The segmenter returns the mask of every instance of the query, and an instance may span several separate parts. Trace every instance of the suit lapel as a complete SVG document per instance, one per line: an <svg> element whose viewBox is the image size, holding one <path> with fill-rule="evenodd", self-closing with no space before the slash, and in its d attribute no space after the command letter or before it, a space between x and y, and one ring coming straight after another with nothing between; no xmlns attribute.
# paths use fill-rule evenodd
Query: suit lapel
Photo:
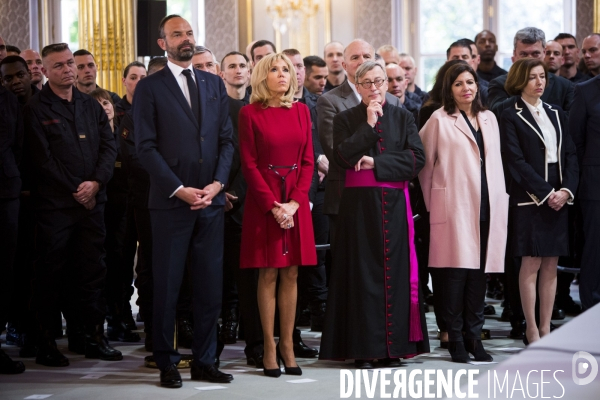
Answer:
<svg viewBox="0 0 600 400"><path fill-rule="evenodd" d="M546 145L544 138L539 127L535 121L528 107L526 106L521 98L518 98L515 104L515 109L516 107L518 117L522 119L538 136L542 142Z"/></svg>
<svg viewBox="0 0 600 400"><path fill-rule="evenodd" d="M168 66L159 71L163 73L163 81L165 85L171 92L177 100L180 106L190 119L195 124L196 128L200 128L197 120L196 122L196 118L192 112L191 108L186 99L175 77Z"/></svg>
<svg viewBox="0 0 600 400"><path fill-rule="evenodd" d="M204 120L205 116L206 104L208 98L207 85L205 80L200 72L194 69L195 76L199 94L200 118L200 122Z"/></svg>
<svg viewBox="0 0 600 400"><path fill-rule="evenodd" d="M348 109L357 106L361 102L357 99L353 90L347 80L342 84L341 90L342 92L341 94L342 102L346 109ZM339 110L342 111L344 110Z"/></svg>

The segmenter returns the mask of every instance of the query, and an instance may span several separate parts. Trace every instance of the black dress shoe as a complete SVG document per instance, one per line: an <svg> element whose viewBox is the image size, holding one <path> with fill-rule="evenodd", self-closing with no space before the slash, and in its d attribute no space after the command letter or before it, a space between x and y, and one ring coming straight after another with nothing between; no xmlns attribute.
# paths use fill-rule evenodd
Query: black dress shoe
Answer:
<svg viewBox="0 0 600 400"><path fill-rule="evenodd" d="M374 364L373 360L359 359L355 359L354 364L356 369L372 369Z"/></svg>
<svg viewBox="0 0 600 400"><path fill-rule="evenodd" d="M182 388L182 380L176 364L172 364L160 372L160 386L168 388Z"/></svg>
<svg viewBox="0 0 600 400"><path fill-rule="evenodd" d="M57 348L55 342L48 341L40 345L36 357L36 363L42 365L53 367L65 367L69 365L69 361Z"/></svg>
<svg viewBox="0 0 600 400"><path fill-rule="evenodd" d="M25 365L20 361L13 361L5 352L0 349L0 374L19 374L25 371Z"/></svg>
<svg viewBox="0 0 600 400"><path fill-rule="evenodd" d="M22 336L20 332L18 330L13 323L9 323L7 326L6 331L6 344L8 345L21 347L23 343L22 340Z"/></svg>
<svg viewBox="0 0 600 400"><path fill-rule="evenodd" d="M559 308L554 308L552 312L551 319L554 320L562 320L564 319L566 315L564 310Z"/></svg>
<svg viewBox="0 0 600 400"><path fill-rule="evenodd" d="M306 345L303 341L300 335L300 331L295 329L293 336L293 348L295 356L301 358L311 358L316 356L320 353L316 348L312 348Z"/></svg>
<svg viewBox="0 0 600 400"><path fill-rule="evenodd" d="M401 366L401 362L399 358L385 358L381 360L383 365L383 366L391 368L396 368Z"/></svg>
<svg viewBox="0 0 600 400"><path fill-rule="evenodd" d="M263 360L264 350L262 344L258 344L249 349L247 347L244 351L247 359L247 365L256 366L256 368L264 368Z"/></svg>
<svg viewBox="0 0 600 400"><path fill-rule="evenodd" d="M496 313L495 309L493 305L485 304L484 309L484 315L495 315Z"/></svg>
<svg viewBox="0 0 600 400"><path fill-rule="evenodd" d="M509 307L505 307L502 312L501 316L500 316L499 320L503 322L510 322L510 319L512 315L512 311Z"/></svg>
<svg viewBox="0 0 600 400"><path fill-rule="evenodd" d="M320 332L323 330L324 321L326 309L326 302L322 302L310 307L311 309L310 323L311 331Z"/></svg>
<svg viewBox="0 0 600 400"><path fill-rule="evenodd" d="M191 380L199 380L206 381L214 383L228 383L232 381L234 377L230 374L227 374L220 371L213 365L205 366L196 366L194 362L191 363Z"/></svg>
<svg viewBox="0 0 600 400"><path fill-rule="evenodd" d="M123 359L122 353L120 351L113 348L109 345L108 341L104 335L102 325L98 325L91 329L86 333L85 352L85 358L99 359L107 361L118 361Z"/></svg>
<svg viewBox="0 0 600 400"><path fill-rule="evenodd" d="M471 360L466 350L463 342L456 342L450 341L448 349L451 356L453 362L462 363L467 363Z"/></svg>
<svg viewBox="0 0 600 400"><path fill-rule="evenodd" d="M472 354L474 356L474 360L477 361L489 362L493 361L493 357L486 352L482 344L481 340L465 339L464 345L467 352Z"/></svg>
<svg viewBox="0 0 600 400"><path fill-rule="evenodd" d="M188 348L188 349L192 348L193 340L193 327L191 321L187 319L177 319L177 341L178 347L183 348Z"/></svg>
<svg viewBox="0 0 600 400"><path fill-rule="evenodd" d="M223 324L222 324L219 336L221 340L224 344L235 344L237 341L237 333L239 318L237 310L234 308L227 311L223 317Z"/></svg>

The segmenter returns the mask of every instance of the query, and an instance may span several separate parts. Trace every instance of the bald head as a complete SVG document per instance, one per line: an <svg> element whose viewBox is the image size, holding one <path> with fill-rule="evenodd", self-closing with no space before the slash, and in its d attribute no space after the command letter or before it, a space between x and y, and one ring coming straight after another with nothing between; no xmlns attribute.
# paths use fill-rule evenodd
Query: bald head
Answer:
<svg viewBox="0 0 600 400"><path fill-rule="evenodd" d="M399 53L397 49L394 46L390 45L385 45L380 47L377 51L378 54L381 55L384 60L386 65L390 63L392 63L399 64L400 60Z"/></svg>
<svg viewBox="0 0 600 400"><path fill-rule="evenodd" d="M351 83L355 83L355 74L357 69L366 61L374 61L374 56L375 52L373 47L367 42L361 39L356 39L349 44L344 50L344 57L343 66L346 71L348 78Z"/></svg>
<svg viewBox="0 0 600 400"><path fill-rule="evenodd" d="M36 51L32 49L27 49L22 52L20 56L25 60L27 64L32 76L31 83L41 88L41 84L43 80L42 66L42 62L40 54Z"/></svg>
<svg viewBox="0 0 600 400"><path fill-rule="evenodd" d="M406 73L404 69L397 64L393 63L389 63L386 67L386 72L388 79L388 92L399 98L401 103L404 103L405 93L407 86Z"/></svg>

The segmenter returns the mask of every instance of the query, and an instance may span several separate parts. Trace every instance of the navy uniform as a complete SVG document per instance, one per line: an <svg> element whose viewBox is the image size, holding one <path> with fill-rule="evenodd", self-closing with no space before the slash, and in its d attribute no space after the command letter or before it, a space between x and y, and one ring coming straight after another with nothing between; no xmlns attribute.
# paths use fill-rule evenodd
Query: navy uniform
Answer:
<svg viewBox="0 0 600 400"><path fill-rule="evenodd" d="M4 329L9 317L10 304L7 300L12 299L11 290L14 286L13 279L13 267L17 245L18 229L19 199L21 188L21 181L18 164L23 136L23 121L19 104L17 98L6 89L0 86L0 252L2 259L0 270L1 281L0 290L3 300L0 304L0 329ZM14 362L0 350L0 373L19 373L26 370L22 362Z"/></svg>
<svg viewBox="0 0 600 400"><path fill-rule="evenodd" d="M105 255L103 247L105 238L104 207L106 200L106 186L112 175L116 156L116 149L112 132L105 112L96 100L73 87L71 101L60 99L46 83L41 91L32 97L25 108L25 131L32 158L34 179L32 193L35 208L37 212L36 235L37 258L34 263L33 304L41 334L39 349L36 362L47 366L67 366L69 361L57 350L51 330L53 312L58 306L59 293L67 291L73 294L73 314L85 327L85 337L84 348L78 347L79 351L85 351L86 357L113 360L123 359L121 353L109 346L103 334L106 306L102 291L105 283L106 268L103 259ZM73 195L83 181L97 181L101 187L95 197L95 205L90 211L74 199ZM63 283L68 275L75 284L64 287ZM74 267L72 271L67 271L67 264Z"/></svg>

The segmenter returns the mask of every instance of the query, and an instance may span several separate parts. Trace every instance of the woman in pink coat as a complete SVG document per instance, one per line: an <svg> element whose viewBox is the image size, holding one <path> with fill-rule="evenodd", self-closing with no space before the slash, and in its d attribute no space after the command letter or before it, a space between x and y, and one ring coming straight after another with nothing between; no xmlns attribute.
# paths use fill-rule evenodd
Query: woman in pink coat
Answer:
<svg viewBox="0 0 600 400"><path fill-rule="evenodd" d="M469 353L473 354L476 361L491 361L492 357L483 348L480 337L484 319L483 309L486 286L485 273L503 272L507 228L508 198L506 192L500 150L499 128L494 114L484 110L479 97L477 75L469 65L461 63L451 67L445 75L442 93L443 107L434 112L420 132L426 155L426 163L419 176L426 206L430 214L431 240L430 244L429 267L438 269L433 278L442 280L442 315L448 329L450 354L454 362L469 362Z"/></svg>

